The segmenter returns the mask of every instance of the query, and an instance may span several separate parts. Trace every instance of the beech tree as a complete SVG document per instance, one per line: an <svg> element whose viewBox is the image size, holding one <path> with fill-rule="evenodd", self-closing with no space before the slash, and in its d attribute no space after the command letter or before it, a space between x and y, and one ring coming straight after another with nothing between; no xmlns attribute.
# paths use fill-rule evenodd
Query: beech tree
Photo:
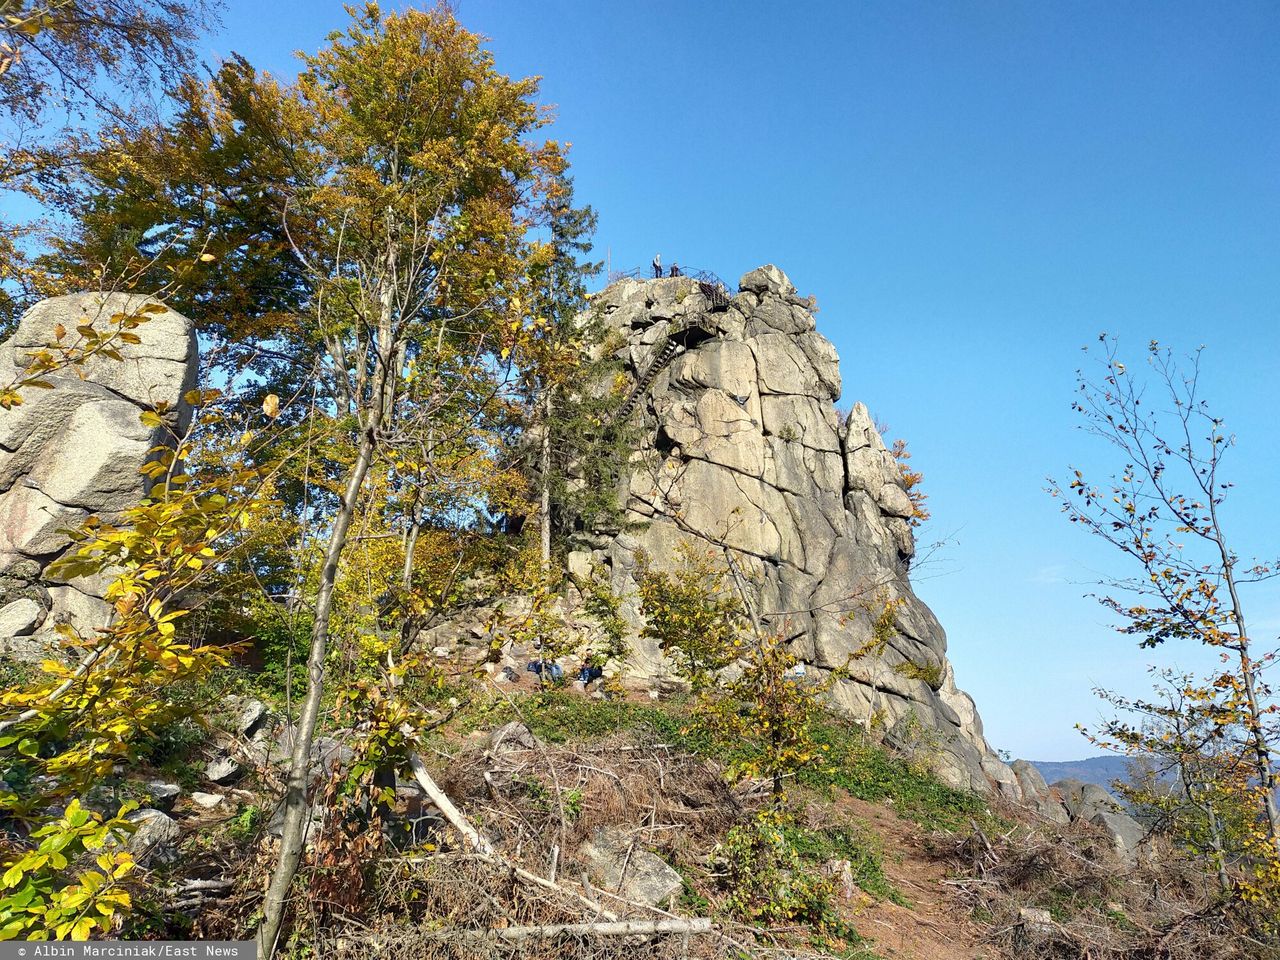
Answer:
<svg viewBox="0 0 1280 960"><path fill-rule="evenodd" d="M1212 713L1214 725L1241 729L1240 756L1248 765L1254 787L1256 852L1262 857L1259 882L1273 890L1280 879L1280 827L1273 750L1277 706L1264 677L1276 654L1250 632L1246 604L1248 587L1276 576L1275 564L1244 560L1236 551L1224 508L1231 486L1222 467L1235 439L1200 395L1200 352L1181 365L1168 349L1152 340L1146 358L1157 392L1149 397L1145 382L1118 359L1116 340L1102 335L1099 378L1080 372L1074 409L1083 419L1084 430L1108 443L1119 454L1120 466L1104 483L1095 484L1078 469L1066 486L1053 482L1049 492L1063 501L1065 515L1121 552L1136 570L1133 576L1109 580L1099 601L1121 619L1117 629L1147 647L1199 645L1217 654L1221 667L1204 690L1185 685L1177 702Z"/></svg>
<svg viewBox="0 0 1280 960"><path fill-rule="evenodd" d="M296 84L285 88L261 77L248 102L255 108L243 121L269 131L293 173L279 213L306 289L305 321L297 320L299 335L322 350L317 359L333 391L326 399L329 414L349 429L354 449L332 517L314 602L308 676L288 777L280 853L266 896L257 942L264 957L274 952L305 841L309 755L321 705L337 572L362 492L376 459L411 439L398 430L430 421L432 411L466 388L449 381L452 366L436 364L444 343L478 357L501 350L513 313L509 295L523 273L522 238L558 145L534 145L527 139L545 120L534 102L535 80L513 81L497 72L479 37L463 29L446 9L386 14L370 3L317 55L307 56ZM414 416L401 418L412 399Z"/></svg>

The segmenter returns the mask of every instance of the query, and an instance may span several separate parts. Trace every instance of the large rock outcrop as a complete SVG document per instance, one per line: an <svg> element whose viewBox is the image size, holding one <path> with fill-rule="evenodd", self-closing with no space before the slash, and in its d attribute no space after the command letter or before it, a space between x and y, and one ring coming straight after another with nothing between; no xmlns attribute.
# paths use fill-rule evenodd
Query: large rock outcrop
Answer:
<svg viewBox="0 0 1280 960"><path fill-rule="evenodd" d="M197 385L197 343L192 323L179 313L166 309L146 314L147 320L132 331L142 342L119 345L122 361L98 354L79 367L64 368L45 377L53 389L30 388L23 392L23 404L0 413L0 651L19 657L40 657L47 649L47 636L59 621L90 631L107 623L111 611L101 596L107 579L69 583L48 580L44 570L70 546L63 529L77 527L91 514L110 522L149 493L150 482L139 471L155 446L169 443L188 426L191 411L183 395ZM0 347L0 375L9 380L27 366L31 352L55 342L59 325L68 344L77 338L76 328L88 324L105 333L121 315L138 315L152 299L124 294L75 294L41 301L23 316L14 335ZM162 426L145 426L139 417L145 411L162 411Z"/></svg>
<svg viewBox="0 0 1280 960"><path fill-rule="evenodd" d="M626 339L620 354L637 387L624 413L646 422L623 495L629 526L621 532L591 531L571 564L607 566L617 595L630 599L629 615L637 622L635 570L637 553L643 550L657 567L675 562L680 542L730 551L753 583L755 611L773 628L783 632L800 658L818 669L849 668L853 677L834 686L836 702L869 725L882 725L894 745L917 754L953 785L984 790L997 786L1012 798L1021 795L1017 779L987 745L973 701L955 685L942 625L913 592L907 574L914 551L912 506L898 466L862 403L842 417L834 406L842 391L838 356L832 344L816 331L812 300L799 296L782 270L767 265L745 275L735 296L689 278L618 281L596 296L593 307ZM664 671L661 651L637 637L633 668L653 676ZM892 604L896 629L883 647L873 642L873 623Z"/></svg>

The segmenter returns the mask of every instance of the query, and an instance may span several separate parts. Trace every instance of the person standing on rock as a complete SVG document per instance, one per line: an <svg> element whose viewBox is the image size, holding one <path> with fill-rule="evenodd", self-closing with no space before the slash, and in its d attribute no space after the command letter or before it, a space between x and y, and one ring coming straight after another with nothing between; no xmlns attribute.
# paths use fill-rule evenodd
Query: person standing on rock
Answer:
<svg viewBox="0 0 1280 960"><path fill-rule="evenodd" d="M659 252L654 257L652 261L652 266L654 273L654 278L662 278L663 275L661 261L661 256Z"/></svg>
<svg viewBox="0 0 1280 960"><path fill-rule="evenodd" d="M669 276L672 277L677 277L681 276L681 272L679 267L677 263L673 262L670 267Z"/></svg>

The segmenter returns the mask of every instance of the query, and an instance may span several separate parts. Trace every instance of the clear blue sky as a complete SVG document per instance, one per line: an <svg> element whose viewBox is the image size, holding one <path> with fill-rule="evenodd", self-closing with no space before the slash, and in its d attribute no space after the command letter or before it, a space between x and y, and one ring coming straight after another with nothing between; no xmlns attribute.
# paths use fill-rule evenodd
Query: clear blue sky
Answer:
<svg viewBox="0 0 1280 960"><path fill-rule="evenodd" d="M579 196L600 211L599 249L616 267L646 264L654 252L734 278L760 263L775 262L820 303L819 328L840 349L846 403L860 399L910 443L934 513L923 539L950 537L942 562L920 572L918 588L947 628L959 683L975 696L994 745L1034 759L1069 759L1093 752L1072 727L1098 718L1093 683L1140 692L1149 655L1109 630L1104 612L1082 596L1096 571L1123 572L1118 562L1063 519L1042 489L1046 474L1097 461L1102 450L1073 428L1069 407L1080 347L1107 329L1139 352L1151 337L1187 348L1208 343L1206 391L1238 435L1236 512L1248 551L1278 551L1280 525L1272 498L1278 465L1275 396L1280 360L1280 7L1273 3L978 2L632 3L461 0L456 9L466 26L489 35L501 70L544 76L544 100L559 107L555 136L572 142ZM337 0L230 1L223 30L207 43L210 61L235 50L279 74L293 73L292 49L314 49L345 17ZM1263 595L1258 615L1271 635L1280 632L1280 599Z"/></svg>

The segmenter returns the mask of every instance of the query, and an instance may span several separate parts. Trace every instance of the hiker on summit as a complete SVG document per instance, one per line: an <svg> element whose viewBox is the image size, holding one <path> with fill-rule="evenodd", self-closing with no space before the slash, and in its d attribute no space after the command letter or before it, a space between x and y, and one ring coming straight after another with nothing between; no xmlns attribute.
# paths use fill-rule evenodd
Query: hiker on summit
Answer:
<svg viewBox="0 0 1280 960"><path fill-rule="evenodd" d="M679 267L677 263L673 262L670 267L669 272L669 277L678 277L682 275Z"/></svg>
<svg viewBox="0 0 1280 960"><path fill-rule="evenodd" d="M652 266L654 273L654 278L662 278L663 275L661 261L661 256L659 252L654 257L652 261Z"/></svg>

